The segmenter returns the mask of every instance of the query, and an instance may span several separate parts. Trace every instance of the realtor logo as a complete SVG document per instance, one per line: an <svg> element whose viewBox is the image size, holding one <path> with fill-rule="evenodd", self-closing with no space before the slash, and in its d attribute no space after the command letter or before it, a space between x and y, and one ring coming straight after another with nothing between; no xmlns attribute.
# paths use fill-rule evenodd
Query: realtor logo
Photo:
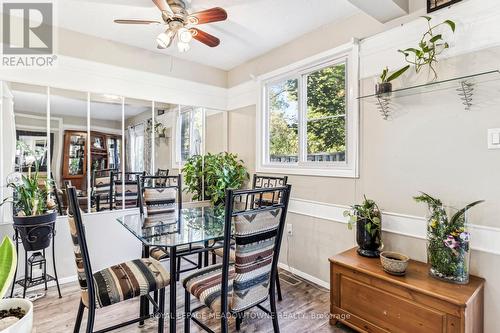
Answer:
<svg viewBox="0 0 500 333"><path fill-rule="evenodd" d="M6 2L4 1L2 5L3 15L2 23L3 51L2 65L10 67L18 66L27 67L48 67L52 66L57 57L54 55L53 2L22 3L18 2Z"/></svg>

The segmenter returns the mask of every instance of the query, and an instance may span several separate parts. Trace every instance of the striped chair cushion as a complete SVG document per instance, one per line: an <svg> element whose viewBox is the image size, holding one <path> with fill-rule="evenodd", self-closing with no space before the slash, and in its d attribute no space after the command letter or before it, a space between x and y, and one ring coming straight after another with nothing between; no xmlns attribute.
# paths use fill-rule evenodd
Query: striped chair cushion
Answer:
<svg viewBox="0 0 500 333"><path fill-rule="evenodd" d="M115 199L116 207L123 207L123 197L125 197L125 208L130 208L137 207L138 201L138 186L137 182L125 182L124 186L121 182L115 184Z"/></svg>
<svg viewBox="0 0 500 333"><path fill-rule="evenodd" d="M150 250L150 257L151 257L159 261L160 260L168 259L169 257L168 251L164 248L160 247L155 247ZM184 254L189 252L193 250L196 250L204 248L203 244L192 244L190 249L189 245L185 245L179 246L177 248L177 253L180 254Z"/></svg>
<svg viewBox="0 0 500 333"><path fill-rule="evenodd" d="M107 177L96 177L95 180L95 193L101 195L101 197L105 196L109 196L109 194L111 186L111 180L110 176L105 176Z"/></svg>
<svg viewBox="0 0 500 333"><path fill-rule="evenodd" d="M234 291L232 295L231 309L236 312L247 309L261 302L267 298L269 293L269 284L277 232L282 211L282 209L275 209L266 211L244 215L239 215L233 218L235 229L235 276L233 286Z"/></svg>
<svg viewBox="0 0 500 333"><path fill-rule="evenodd" d="M183 285L185 289L213 311L220 312L221 302L221 292L222 270L222 264L214 265L198 270L194 273L186 277L183 281ZM234 268L230 265L229 276L228 292L231 292L233 284L234 272Z"/></svg>
<svg viewBox="0 0 500 333"><path fill-rule="evenodd" d="M164 188L159 187L155 188L144 188L144 204L145 202L148 218L158 214L164 214L172 211L176 209L177 205L175 204L177 196L177 190L174 188Z"/></svg>
<svg viewBox="0 0 500 333"><path fill-rule="evenodd" d="M170 275L158 261L152 258L140 259L127 262L104 269L93 274L94 283L96 290L96 307L103 307L123 301L137 296L144 295L152 291L163 288L169 284ZM81 248L77 236L76 222L72 216L68 214L68 220L72 239L78 278L84 304L88 307L88 298L87 285L81 252Z"/></svg>
<svg viewBox="0 0 500 333"><path fill-rule="evenodd" d="M235 245L233 241L231 243L230 260L231 262L235 262L235 256L236 258L235 251ZM213 251L217 256L222 257L224 252L222 247L220 248L214 249ZM223 241L217 241L214 246L223 246Z"/></svg>
<svg viewBox="0 0 500 333"><path fill-rule="evenodd" d="M148 294L150 292L163 288L169 284L170 275L158 261L152 258L140 259L130 261L104 269L93 274L95 289L96 287L96 307L105 307L114 304L139 296ZM85 304L88 304L87 291L82 291L82 296Z"/></svg>

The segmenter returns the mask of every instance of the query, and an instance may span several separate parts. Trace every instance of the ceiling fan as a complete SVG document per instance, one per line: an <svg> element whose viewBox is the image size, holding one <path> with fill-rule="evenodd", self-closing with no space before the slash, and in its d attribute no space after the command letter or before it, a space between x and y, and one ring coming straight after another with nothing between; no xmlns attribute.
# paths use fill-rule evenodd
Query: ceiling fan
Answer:
<svg viewBox="0 0 500 333"><path fill-rule="evenodd" d="M220 44L220 40L216 37L197 28L195 26L215 22L227 20L227 13L223 8L217 7L190 14L186 9L186 3L182 0L152 0L161 12L162 21L153 20L131 19L117 19L113 22L120 24L134 24L138 25L143 24L162 24L167 27L166 31L157 36L158 49L165 49L170 47L176 36L178 41L177 45L180 52L187 52L190 48L189 42L194 39L210 47L215 47Z"/></svg>

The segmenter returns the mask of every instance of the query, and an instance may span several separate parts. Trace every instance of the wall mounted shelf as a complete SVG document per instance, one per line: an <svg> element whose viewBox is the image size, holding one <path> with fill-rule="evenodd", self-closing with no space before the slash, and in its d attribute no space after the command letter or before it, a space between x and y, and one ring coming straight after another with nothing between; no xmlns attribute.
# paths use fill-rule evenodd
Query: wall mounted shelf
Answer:
<svg viewBox="0 0 500 333"><path fill-rule="evenodd" d="M443 91L452 91L456 93L466 111L469 111L473 105L474 100L473 97L477 88L483 85L488 85L495 84L500 90L500 70L494 70L471 75L463 76L445 80L435 81L429 83L396 89L390 93L380 94L372 94L358 97L359 100L366 101L374 103L384 119L388 119L390 115L393 102L400 98L428 93Z"/></svg>

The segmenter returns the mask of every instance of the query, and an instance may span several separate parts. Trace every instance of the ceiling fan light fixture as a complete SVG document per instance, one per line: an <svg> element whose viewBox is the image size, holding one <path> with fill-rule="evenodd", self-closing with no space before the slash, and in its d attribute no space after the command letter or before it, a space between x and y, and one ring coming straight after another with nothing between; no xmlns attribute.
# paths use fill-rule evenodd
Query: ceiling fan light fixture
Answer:
<svg viewBox="0 0 500 333"><path fill-rule="evenodd" d="M175 35L175 34L172 30L168 30L164 32L159 34L157 38L157 42L160 47L164 48L168 48L171 44Z"/></svg>
<svg viewBox="0 0 500 333"><path fill-rule="evenodd" d="M183 53L189 51L190 47L190 44L182 42L183 41L179 41L177 45L178 47L179 52Z"/></svg>
<svg viewBox="0 0 500 333"><path fill-rule="evenodd" d="M192 34L189 30L185 28L181 28L180 30L179 28L178 35L179 41L183 43L189 43L192 39L193 38Z"/></svg>

